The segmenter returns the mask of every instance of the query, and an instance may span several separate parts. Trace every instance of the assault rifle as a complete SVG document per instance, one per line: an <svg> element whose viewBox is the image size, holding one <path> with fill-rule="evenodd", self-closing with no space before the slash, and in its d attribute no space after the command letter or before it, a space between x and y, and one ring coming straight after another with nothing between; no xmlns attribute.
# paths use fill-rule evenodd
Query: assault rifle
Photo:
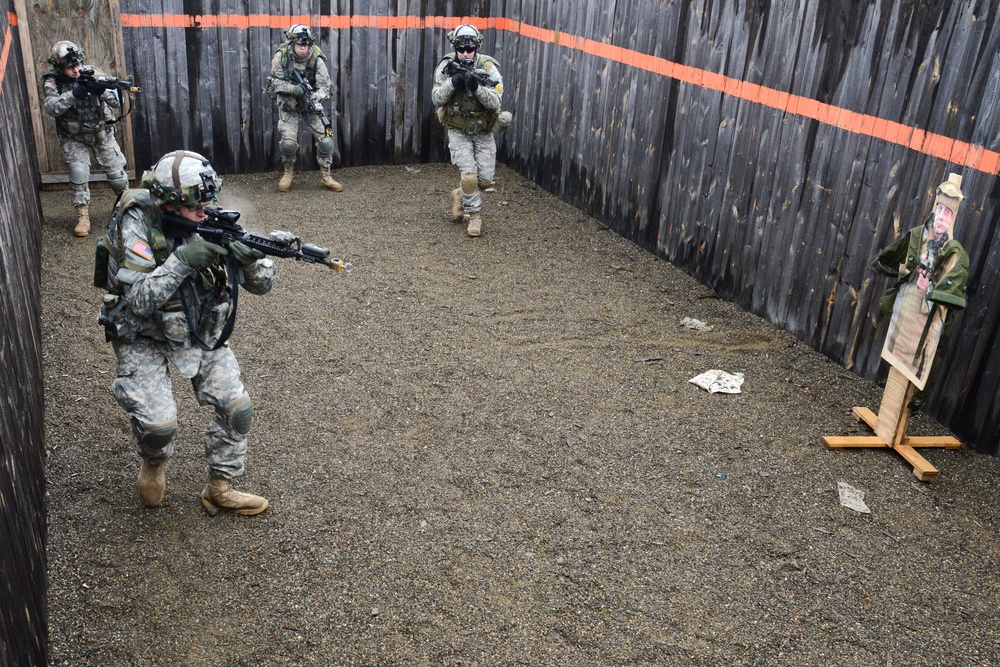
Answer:
<svg viewBox="0 0 1000 667"><path fill-rule="evenodd" d="M292 67L291 70L296 80L296 83L302 87L306 93L305 97L306 103L310 111L318 116L322 123L327 137L332 135L332 123L326 111L322 102L316 98L316 91L300 70Z"/></svg>
<svg viewBox="0 0 1000 667"><path fill-rule="evenodd" d="M350 264L338 259L331 258L329 249L310 243L303 244L300 238L287 231L272 232L268 237L245 231L237 222L241 214L237 211L223 210L218 207L205 208L207 218L201 223L188 220L177 215L164 213L162 217L164 233L170 236L185 236L196 233L209 242L225 247L234 242L238 241L269 256L294 259L308 263L321 263L337 271L351 268Z"/></svg>
<svg viewBox="0 0 1000 667"><path fill-rule="evenodd" d="M449 60L445 68L445 72L450 78L460 73L466 81L471 78L476 80L479 85L489 87L496 85L489 73L482 69L476 69L471 65L459 60ZM465 84L464 89L468 97L473 97L475 93Z"/></svg>
<svg viewBox="0 0 1000 667"><path fill-rule="evenodd" d="M76 80L78 84L83 86L95 94L99 94L105 90L121 90L130 93L140 93L140 88L134 84L131 80L121 79L109 76L96 76L94 68L89 66L85 66L80 69L79 77Z"/></svg>

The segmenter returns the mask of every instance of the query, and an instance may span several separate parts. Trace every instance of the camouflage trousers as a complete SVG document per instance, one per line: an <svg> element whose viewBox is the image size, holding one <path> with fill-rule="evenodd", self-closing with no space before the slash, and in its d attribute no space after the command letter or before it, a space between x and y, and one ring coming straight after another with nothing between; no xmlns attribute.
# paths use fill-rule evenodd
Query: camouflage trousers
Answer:
<svg viewBox="0 0 1000 667"><path fill-rule="evenodd" d="M333 158L332 141L326 142L330 146L326 148L320 143L327 139L325 129L321 120L315 113L304 113L296 111L287 111L279 109L277 127L281 140L297 144L300 120L304 122L308 130L313 136L317 160L321 167L328 168L332 167ZM295 158L289 159L283 152L282 157L283 162L295 162Z"/></svg>
<svg viewBox="0 0 1000 667"><path fill-rule="evenodd" d="M109 183L118 182L127 187L125 168L126 160L112 132L99 132L94 135L94 142L90 143L64 135L60 137L62 152L70 174L69 192L71 201L74 206L89 204L90 200L89 178L91 167L91 154L106 174Z"/></svg>
<svg viewBox="0 0 1000 667"><path fill-rule="evenodd" d="M224 346L217 350L201 352L201 363L191 381L199 405L212 405L215 409L215 417L204 432L204 451L210 476L229 480L244 474L244 463L248 448L246 436L233 429L230 418L233 406L245 404L249 399L240 378L240 367L230 347ZM112 391L117 401L131 416L135 433L135 420L146 426L176 425L177 413L168 363L169 353L164 353L164 344L140 336L134 343L114 342L114 348L118 361ZM162 462L174 455L173 438L163 446L153 447L143 442L137 434L136 450L141 457L154 464Z"/></svg>
<svg viewBox="0 0 1000 667"><path fill-rule="evenodd" d="M452 163L458 167L461 173L477 173L479 183L491 183L495 175L496 155L496 144L494 134L490 132L480 132L471 134L449 127L448 132L449 147ZM473 213L481 211L483 203L483 192L478 186L473 194L462 193L462 201L463 209L468 213Z"/></svg>

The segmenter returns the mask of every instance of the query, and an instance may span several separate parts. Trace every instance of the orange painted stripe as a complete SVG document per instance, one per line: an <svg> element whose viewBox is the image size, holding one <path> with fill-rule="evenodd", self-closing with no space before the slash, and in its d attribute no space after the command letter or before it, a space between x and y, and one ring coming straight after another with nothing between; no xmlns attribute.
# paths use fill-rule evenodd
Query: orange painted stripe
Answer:
<svg viewBox="0 0 1000 667"><path fill-rule="evenodd" d="M195 16L179 14L152 15L122 14L122 26L126 28L253 28L286 29L296 23L331 29L371 28L388 30L453 28L463 23L470 23L480 29L496 29L599 57L782 111L788 114L813 119L849 132L896 144L927 155L990 174L1000 173L1000 153L972 144L788 93L602 42L539 27L506 18L389 16L371 15L334 16L210 15Z"/></svg>
<svg viewBox="0 0 1000 667"><path fill-rule="evenodd" d="M5 78L12 40L12 26L16 24L16 16L5 31L3 46L0 52L0 97L3 93L3 85ZM8 12L8 20L13 15Z"/></svg>

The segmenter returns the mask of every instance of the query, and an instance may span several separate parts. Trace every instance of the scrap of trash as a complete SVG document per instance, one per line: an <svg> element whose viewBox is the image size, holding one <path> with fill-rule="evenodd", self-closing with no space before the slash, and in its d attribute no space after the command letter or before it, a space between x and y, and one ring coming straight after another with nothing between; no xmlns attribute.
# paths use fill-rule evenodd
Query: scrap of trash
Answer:
<svg viewBox="0 0 1000 667"><path fill-rule="evenodd" d="M725 371L716 369L712 369L704 372L688 381L712 393L725 393L734 394L741 393L741 387L744 381L744 377L743 373L729 373Z"/></svg>
<svg viewBox="0 0 1000 667"><path fill-rule="evenodd" d="M690 329L692 329L704 332L712 332L713 327L702 321L689 317L684 317L680 322L680 326Z"/></svg>
<svg viewBox="0 0 1000 667"><path fill-rule="evenodd" d="M870 510L864 501L865 493L843 482L838 482L838 489L840 504L849 509L862 513L870 513Z"/></svg>

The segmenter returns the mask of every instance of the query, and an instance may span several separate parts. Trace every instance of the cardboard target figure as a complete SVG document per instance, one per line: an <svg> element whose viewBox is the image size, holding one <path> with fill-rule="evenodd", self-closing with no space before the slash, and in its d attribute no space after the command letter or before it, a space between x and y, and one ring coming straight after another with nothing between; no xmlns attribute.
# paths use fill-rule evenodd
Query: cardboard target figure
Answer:
<svg viewBox="0 0 1000 667"><path fill-rule="evenodd" d="M911 401L916 390L924 392L931 377L938 346L955 323L949 312L964 309L966 305L965 292L969 268L969 257L960 243L954 239L954 226L962 199L960 174L950 174L948 179L937 187L933 207L922 225L912 228L879 254L873 265L877 271L894 279L880 302L881 314L890 318L881 357L891 365L878 415L863 407L854 407L852 411L859 420L864 421L875 431L876 436L838 437L825 436L823 440L829 448L860 447L891 447L913 465L915 475L926 482L935 479L939 472L913 448L920 447L958 448L962 444L954 437L909 437L905 435Z"/></svg>

